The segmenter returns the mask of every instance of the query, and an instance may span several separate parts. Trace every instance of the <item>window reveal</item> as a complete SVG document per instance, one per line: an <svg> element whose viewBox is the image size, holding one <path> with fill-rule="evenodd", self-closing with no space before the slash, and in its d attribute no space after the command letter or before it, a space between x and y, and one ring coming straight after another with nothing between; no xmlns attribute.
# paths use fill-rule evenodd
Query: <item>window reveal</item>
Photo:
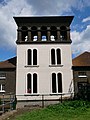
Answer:
<svg viewBox="0 0 90 120"><path fill-rule="evenodd" d="M27 76L27 93L37 93L37 74L35 72L33 75L29 73Z"/></svg>
<svg viewBox="0 0 90 120"><path fill-rule="evenodd" d="M55 74L57 73L52 73L52 93L62 93L62 74L61 73Z"/></svg>

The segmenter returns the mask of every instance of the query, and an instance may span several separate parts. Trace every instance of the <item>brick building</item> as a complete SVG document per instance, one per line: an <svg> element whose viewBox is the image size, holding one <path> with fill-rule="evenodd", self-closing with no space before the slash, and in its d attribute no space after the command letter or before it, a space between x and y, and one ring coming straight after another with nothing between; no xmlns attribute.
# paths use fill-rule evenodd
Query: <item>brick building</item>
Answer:
<svg viewBox="0 0 90 120"><path fill-rule="evenodd" d="M13 58L12 58L2 62L0 62L0 91L1 95L3 93L14 93L15 95L16 91L16 57L15 57Z"/></svg>
<svg viewBox="0 0 90 120"><path fill-rule="evenodd" d="M75 58L74 58L72 62L73 62L73 66L72 67L73 71L73 75L74 87L75 95L79 95L80 98L84 97L82 98L86 97L87 100L87 93L89 93L90 91L90 52L85 52L83 53ZM89 95L90 97L90 94Z"/></svg>

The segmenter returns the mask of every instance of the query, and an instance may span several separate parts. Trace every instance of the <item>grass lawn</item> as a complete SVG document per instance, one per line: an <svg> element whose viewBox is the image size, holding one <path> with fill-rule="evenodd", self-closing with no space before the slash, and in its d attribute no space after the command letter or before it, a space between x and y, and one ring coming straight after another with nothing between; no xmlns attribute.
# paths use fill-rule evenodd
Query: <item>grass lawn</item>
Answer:
<svg viewBox="0 0 90 120"><path fill-rule="evenodd" d="M36 110L29 112L25 112L25 113L15 117L15 118L9 120L90 120L90 102L84 101L66 101L61 104L53 105L47 107L40 110Z"/></svg>

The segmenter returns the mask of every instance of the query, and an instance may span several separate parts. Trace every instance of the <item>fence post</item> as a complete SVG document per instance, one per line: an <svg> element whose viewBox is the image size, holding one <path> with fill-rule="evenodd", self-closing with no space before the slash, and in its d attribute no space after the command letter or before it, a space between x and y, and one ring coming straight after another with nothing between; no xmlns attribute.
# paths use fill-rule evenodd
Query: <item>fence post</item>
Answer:
<svg viewBox="0 0 90 120"><path fill-rule="evenodd" d="M2 106L3 104L2 108L3 114L5 112L4 105L4 93L3 96L3 101L2 101L3 103Z"/></svg>
<svg viewBox="0 0 90 120"><path fill-rule="evenodd" d="M44 108L44 95L42 95L42 108Z"/></svg>
<svg viewBox="0 0 90 120"><path fill-rule="evenodd" d="M61 95L61 104L62 102L62 93Z"/></svg>
<svg viewBox="0 0 90 120"><path fill-rule="evenodd" d="M10 110L12 110L12 103L11 92L10 95Z"/></svg>

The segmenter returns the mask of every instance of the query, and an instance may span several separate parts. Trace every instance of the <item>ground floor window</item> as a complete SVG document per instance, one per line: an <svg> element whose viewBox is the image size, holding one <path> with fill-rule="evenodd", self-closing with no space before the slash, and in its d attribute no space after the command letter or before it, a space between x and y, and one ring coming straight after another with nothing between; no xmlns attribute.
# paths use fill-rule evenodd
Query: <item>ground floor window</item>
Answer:
<svg viewBox="0 0 90 120"><path fill-rule="evenodd" d="M52 73L52 93L62 93L62 74L61 73L57 73L56 75L56 73Z"/></svg>
<svg viewBox="0 0 90 120"><path fill-rule="evenodd" d="M5 85L4 84L0 84L0 92L5 92Z"/></svg>
<svg viewBox="0 0 90 120"><path fill-rule="evenodd" d="M27 93L37 93L37 74L36 73L32 74L28 73L30 74L27 74Z"/></svg>

